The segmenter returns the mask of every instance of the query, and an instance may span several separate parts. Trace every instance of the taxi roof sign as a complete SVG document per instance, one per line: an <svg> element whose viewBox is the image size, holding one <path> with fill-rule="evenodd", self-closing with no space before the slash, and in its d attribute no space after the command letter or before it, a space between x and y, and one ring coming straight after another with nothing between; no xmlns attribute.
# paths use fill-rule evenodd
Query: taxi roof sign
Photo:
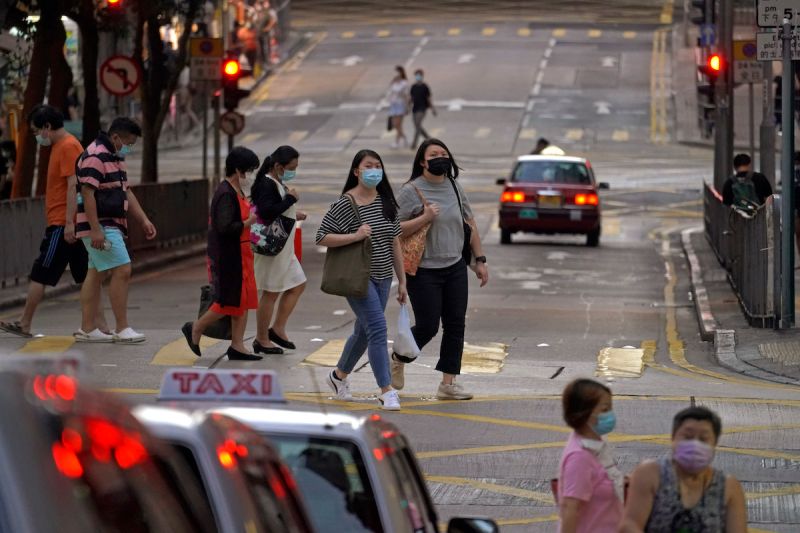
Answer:
<svg viewBox="0 0 800 533"><path fill-rule="evenodd" d="M159 400L196 400L270 402L284 402L282 390L277 374L273 370L231 369L193 369L177 368L168 370L163 377L159 395Z"/></svg>

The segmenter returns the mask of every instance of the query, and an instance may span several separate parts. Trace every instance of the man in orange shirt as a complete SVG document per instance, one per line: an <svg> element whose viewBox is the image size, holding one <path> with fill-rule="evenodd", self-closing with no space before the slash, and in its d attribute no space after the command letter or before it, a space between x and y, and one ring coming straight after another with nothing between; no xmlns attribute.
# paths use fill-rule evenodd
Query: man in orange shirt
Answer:
<svg viewBox="0 0 800 533"><path fill-rule="evenodd" d="M51 106L39 105L29 114L29 125L39 145L51 147L47 176L47 186L45 200L47 225L40 249L40 254L34 262L31 272L28 292L24 309L20 320L12 322L0 322L0 329L24 337L31 337L31 323L37 307L43 298L46 286L56 286L68 264L75 283L82 283L87 274L88 258L85 246L75 238L76 196L77 192L76 161L84 149L78 140L64 129L62 112ZM101 316L100 323L105 324Z"/></svg>

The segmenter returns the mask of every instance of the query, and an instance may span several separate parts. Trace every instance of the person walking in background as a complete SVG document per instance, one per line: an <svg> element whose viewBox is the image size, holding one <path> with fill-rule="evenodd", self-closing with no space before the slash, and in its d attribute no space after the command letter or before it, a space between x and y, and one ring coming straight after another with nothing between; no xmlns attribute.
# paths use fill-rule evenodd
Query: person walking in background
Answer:
<svg viewBox="0 0 800 533"><path fill-rule="evenodd" d="M156 238L156 229L143 210L133 192L128 186L126 169L124 161L142 132L138 124L126 117L118 117L112 122L107 133L100 132L96 140L81 154L77 164L77 179L80 187L76 223L76 236L82 239L88 254L88 272L81 291L82 326L74 335L78 342L102 342L135 343L146 341L146 337L129 326L127 314L128 292L131 273L131 261L124 240L127 230L129 212L141 225L146 238L150 240ZM101 285L106 276L110 277L109 296L116 323L116 330L110 335L100 330L96 318L99 309Z"/></svg>
<svg viewBox="0 0 800 533"><path fill-rule="evenodd" d="M432 95L429 87L424 80L424 73L422 69L415 70L415 82L410 89L410 95L412 102L412 114L415 130L414 136L410 148L415 149L417 145L417 141L420 136L426 141L430 136L422 125L428 109L430 109L435 117L437 112L433 104Z"/></svg>
<svg viewBox="0 0 800 533"><path fill-rule="evenodd" d="M673 418L671 454L657 461L646 461L639 465L631 475L629 497L626 503L621 531L625 533L637 533L710 532L745 533L747 529L747 518L744 492L740 483L735 477L711 466L722 430L721 420L716 413L702 406L684 408Z"/></svg>
<svg viewBox="0 0 800 533"><path fill-rule="evenodd" d="M534 148L530 153L532 155L537 155L542 154L543 150L550 146L550 142L542 137L538 139L536 144Z"/></svg>
<svg viewBox="0 0 800 533"><path fill-rule="evenodd" d="M372 251L368 295L363 298L348 297L347 301L356 316L353 334L348 339L337 365L326 378L338 400L352 400L348 378L366 349L370 365L381 392L379 400L384 410L400 410L399 394L391 386L385 310L391 288L393 268L398 278L397 300L402 304L406 302L407 296L406 282L399 239L401 231L397 216L397 204L380 156L372 150L361 150L354 157L341 197L333 203L321 222L316 237L317 245L331 247L344 246L367 238L371 239ZM356 217L353 204L359 213Z"/></svg>
<svg viewBox="0 0 800 533"><path fill-rule="evenodd" d="M624 495L624 477L618 468L612 447L604 437L615 428L616 418L612 408L612 394L609 388L592 379L577 379L567 385L562 394L563 417L568 426L573 430L563 451L560 463L557 496L559 508L559 533L617 533L622 519Z"/></svg>
<svg viewBox="0 0 800 533"><path fill-rule="evenodd" d="M758 206L763 205L767 198L772 195L772 189L770 183L764 175L752 170L752 161L749 155L741 153L734 157L733 163L735 174L726 180L723 186L722 196L724 205L731 206L736 205L742 207L748 203Z"/></svg>
<svg viewBox="0 0 800 533"><path fill-rule="evenodd" d="M306 277L294 250L294 237L297 225L293 225L286 244L276 256L255 254L254 268L256 285L260 295L257 314L257 334L253 344L254 353L283 354L283 348L294 350L296 345L288 339L286 328L288 320L306 286ZM280 146L264 160L251 191L252 202L261 223L268 225L281 216L300 221L307 219L305 213L296 211L295 205L298 200L298 192L286 185L295 178L300 155L292 146ZM271 326L273 311L277 301L279 310Z"/></svg>
<svg viewBox="0 0 800 533"><path fill-rule="evenodd" d="M475 258L474 270L482 287L488 282L489 274L479 235L476 229L470 204L457 180L459 169L450 151L441 140L431 138L422 143L416 153L409 181L403 185L398 196L400 221L403 235L412 235L426 225L430 224L421 261L416 274L408 276L408 290L416 321L412 329L417 346L421 349L436 335L441 322L443 330L438 361L436 367L443 375L437 391L437 399L466 400L473 398L455 379L461 369L468 295L467 265L463 256L465 246ZM404 387L404 365L415 359L392 354L392 384L397 390ZM465 221L472 230L469 242L465 242ZM426 199L425 205L417 191Z"/></svg>
<svg viewBox="0 0 800 533"><path fill-rule="evenodd" d="M389 96L389 115L392 128L395 130L396 135L391 147L398 148L401 144L408 147L408 141L403 131L403 121L405 116L408 112L409 98L409 86L404 67L399 65L394 68L396 73L390 85Z"/></svg>
<svg viewBox="0 0 800 533"><path fill-rule="evenodd" d="M75 233L76 186L75 164L84 149L78 140L64 129L64 120L61 112L49 105L40 105L33 109L29 116L29 124L39 146L50 146L50 154L47 172L47 184L45 200L46 220L46 229L40 248L40 254L34 262L30 275L30 281L24 309L19 320L11 322L0 322L0 329L24 337L32 337L31 326L35 312L44 295L46 286L56 286L69 264L71 276L76 283L82 283L86 277L88 265L88 256L83 243L77 241ZM108 332L102 313L99 309L95 318L100 329Z"/></svg>
<svg viewBox="0 0 800 533"><path fill-rule="evenodd" d="M226 315L231 317L231 343L226 353L229 360L255 361L263 358L246 351L244 340L248 311L259 307L253 269L254 258L250 243L250 226L258 219L251 211L244 189L248 188L249 175L259 167L259 160L255 153L244 147L236 147L226 156L225 167L226 178L220 184L215 192L210 208L207 256L213 303L197 321L185 323L181 330L190 348L197 356L201 355L199 341L206 328Z"/></svg>

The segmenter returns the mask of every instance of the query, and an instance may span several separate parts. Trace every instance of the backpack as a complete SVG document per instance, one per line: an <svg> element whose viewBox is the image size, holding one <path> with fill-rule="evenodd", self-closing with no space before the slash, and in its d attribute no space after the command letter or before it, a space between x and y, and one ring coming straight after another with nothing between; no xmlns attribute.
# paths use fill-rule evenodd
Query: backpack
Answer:
<svg viewBox="0 0 800 533"><path fill-rule="evenodd" d="M752 217L759 207L759 200L752 178L752 172L748 172L745 176L734 176L732 179L733 202L732 207L738 210L747 216Z"/></svg>

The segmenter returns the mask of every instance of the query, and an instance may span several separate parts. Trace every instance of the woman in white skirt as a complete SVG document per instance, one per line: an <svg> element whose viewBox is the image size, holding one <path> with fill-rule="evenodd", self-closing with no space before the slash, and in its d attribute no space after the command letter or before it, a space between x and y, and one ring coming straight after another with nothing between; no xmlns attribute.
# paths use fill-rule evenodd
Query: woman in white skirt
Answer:
<svg viewBox="0 0 800 533"><path fill-rule="evenodd" d="M395 67L395 75L390 85L389 94L389 115L392 128L396 131L396 137L392 144L392 148L404 147L408 147L408 141L403 130L403 121L405 116L408 112L410 99L409 85L406 75L405 70L403 66L399 65Z"/></svg>
<svg viewBox="0 0 800 533"><path fill-rule="evenodd" d="M260 296L257 312L257 334L253 344L253 353L282 354L284 349L295 349L294 343L289 340L286 330L288 320L306 286L306 277L294 250L295 223L292 228L285 246L277 255L271 256L255 254L254 269L256 283ZM305 213L296 210L298 192L286 185L295 177L300 155L292 146L280 146L264 160L251 189L251 199L259 219L269 226L279 215L299 221L306 219ZM277 301L278 309L273 322L273 312Z"/></svg>

